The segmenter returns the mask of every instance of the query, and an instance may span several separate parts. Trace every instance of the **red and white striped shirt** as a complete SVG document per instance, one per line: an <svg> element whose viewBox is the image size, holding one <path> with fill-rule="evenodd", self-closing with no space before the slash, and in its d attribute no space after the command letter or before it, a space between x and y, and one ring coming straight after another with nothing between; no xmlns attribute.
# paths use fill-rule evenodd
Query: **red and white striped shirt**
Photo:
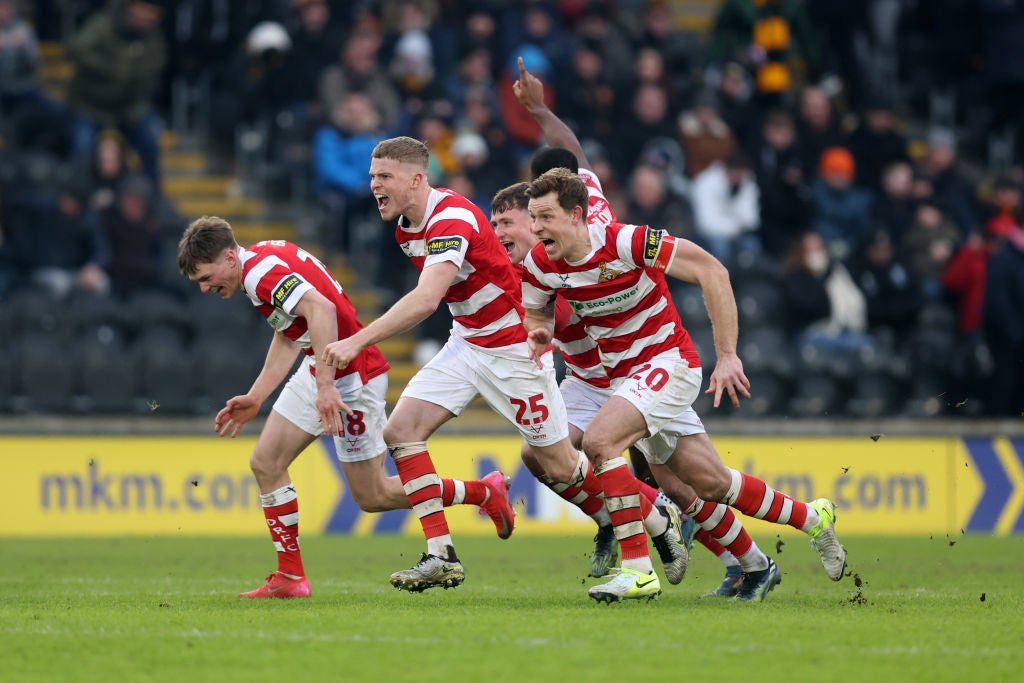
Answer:
<svg viewBox="0 0 1024 683"><path fill-rule="evenodd" d="M611 384L607 373L602 365L596 342L588 335L583 322L562 297L557 297L555 311L554 342L562 357L568 373L591 385L604 389ZM607 225L616 221L616 217L605 196L599 178L591 170L580 168L579 175L588 189L588 208L587 219L588 225Z"/></svg>
<svg viewBox="0 0 1024 683"><path fill-rule="evenodd" d="M520 344L519 353L527 355L526 339L519 278L483 212L463 196L447 189L433 188L429 196L425 216L420 226L408 226L403 216L396 229L396 241L420 272L433 264L448 261L458 266L459 270L444 296L453 316L453 334L484 350L504 350Z"/></svg>
<svg viewBox="0 0 1024 683"><path fill-rule="evenodd" d="M583 324L587 332L597 343L601 361L611 379L627 376L636 365L674 348L693 367L699 366L699 358L691 339L682 324L669 292L664 274L674 255L677 240L665 231L642 226L613 223L609 225L587 224L592 251L581 263L571 264L564 260L553 262L547 257L542 244L536 245L523 262L523 304L530 309L544 309L554 296L564 297Z"/></svg>
<svg viewBox="0 0 1024 683"><path fill-rule="evenodd" d="M350 336L362 328L353 305L338 282L318 259L296 245L282 240L271 240L258 243L240 251L243 276L243 290L257 309L267 320L270 326L298 344L303 353L311 356L315 353L312 347L306 319L294 314L294 308L305 293L314 289L334 303L337 313L338 336L343 339ZM335 379L357 372L363 385L369 380L388 371L389 366L383 355L376 346L368 346L344 370L335 370Z"/></svg>

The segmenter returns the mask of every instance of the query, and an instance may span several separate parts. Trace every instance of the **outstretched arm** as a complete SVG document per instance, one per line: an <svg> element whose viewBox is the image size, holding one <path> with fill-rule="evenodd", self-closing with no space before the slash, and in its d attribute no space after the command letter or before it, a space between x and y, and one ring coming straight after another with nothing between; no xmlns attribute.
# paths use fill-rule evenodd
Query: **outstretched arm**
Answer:
<svg viewBox="0 0 1024 683"><path fill-rule="evenodd" d="M677 239L674 257L666 272L671 276L700 286L712 325L717 358L716 366L711 376L707 393L714 394L714 406L719 407L723 392L728 394L734 406L739 406L739 394L750 399L750 383L743 371L742 363L737 354L738 326L737 307L728 271L722 263L708 252L689 240Z"/></svg>
<svg viewBox="0 0 1024 683"><path fill-rule="evenodd" d="M538 78L525 69L524 60L520 56L517 60L520 77L513 85L513 91L520 104L530 113L540 126L546 142L553 147L561 147L568 150L575 155L581 168L591 169L577 137L567 125L551 111L544 101L544 85Z"/></svg>
<svg viewBox="0 0 1024 683"><path fill-rule="evenodd" d="M458 272L458 266L450 261L445 261L424 268L415 288L400 299L379 318L352 336L327 345L323 360L326 365L341 368L345 368L357 354L365 348L409 329L421 322L435 311Z"/></svg>

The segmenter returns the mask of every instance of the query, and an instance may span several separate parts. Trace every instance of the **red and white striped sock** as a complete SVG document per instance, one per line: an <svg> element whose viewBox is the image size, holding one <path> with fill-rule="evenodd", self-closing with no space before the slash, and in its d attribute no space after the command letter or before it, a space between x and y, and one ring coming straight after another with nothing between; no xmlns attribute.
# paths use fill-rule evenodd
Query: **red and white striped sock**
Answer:
<svg viewBox="0 0 1024 683"><path fill-rule="evenodd" d="M746 572L767 568L767 558L758 548L729 507L723 504L703 500L696 496L685 511L701 528L709 533L711 537L735 556Z"/></svg>
<svg viewBox="0 0 1024 683"><path fill-rule="evenodd" d="M269 531L277 553L278 561L278 572L294 578L305 576L299 545L299 517L297 496L293 483L289 483L273 491L259 496Z"/></svg>
<svg viewBox="0 0 1024 683"><path fill-rule="evenodd" d="M419 519L427 544L427 552L436 556L449 558L448 547L454 547L444 512L441 496L441 483L428 452L424 441L415 443L389 445L403 487L413 509Z"/></svg>
<svg viewBox="0 0 1024 683"><path fill-rule="evenodd" d="M620 456L606 461L597 468L596 475L600 482L605 495L605 500L622 554L622 566L646 573L653 571L653 566L648 552L647 541L643 520L646 514L643 508L643 502L650 506L650 502L639 494L638 480L632 475L625 458Z"/></svg>
<svg viewBox="0 0 1024 683"><path fill-rule="evenodd" d="M441 478L441 493L442 503L444 507L463 504L481 506L489 499L490 491L482 480L461 480L446 478Z"/></svg>
<svg viewBox="0 0 1024 683"><path fill-rule="evenodd" d="M738 564L737 558L726 548L715 540L706 529L700 528L694 535L695 540L716 556L726 567Z"/></svg>
<svg viewBox="0 0 1024 683"><path fill-rule="evenodd" d="M814 525L807 525L810 512L814 512L808 505L768 486L762 479L731 469L732 483L723 502L734 507L746 515L774 523L785 524L806 532ZM817 514L813 513L816 523Z"/></svg>

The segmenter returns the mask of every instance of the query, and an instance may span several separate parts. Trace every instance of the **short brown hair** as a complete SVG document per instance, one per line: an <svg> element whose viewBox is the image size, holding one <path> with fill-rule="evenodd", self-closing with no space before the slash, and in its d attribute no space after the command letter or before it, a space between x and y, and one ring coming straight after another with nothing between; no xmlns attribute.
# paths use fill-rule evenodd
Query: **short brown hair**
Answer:
<svg viewBox="0 0 1024 683"><path fill-rule="evenodd" d="M426 169L429 164L429 151L426 145L422 142L407 136L401 136L380 141L375 147L372 153L372 158L385 159L390 159L405 163L410 163Z"/></svg>
<svg viewBox="0 0 1024 683"><path fill-rule="evenodd" d="M226 249L237 248L238 245L230 225L225 219L214 216L204 216L190 223L179 242L177 258L178 268L183 275L190 276L195 274L200 264L213 263L219 259Z"/></svg>
<svg viewBox="0 0 1024 683"><path fill-rule="evenodd" d="M491 214L501 213L515 209L526 211L528 207L529 196L527 192L530 184L524 182L519 182L498 191L494 196L491 205Z"/></svg>
<svg viewBox="0 0 1024 683"><path fill-rule="evenodd" d="M585 217L589 203L589 195L586 185L578 175L564 168L554 168L547 171L529 183L527 193L530 198L540 197L555 191L559 205L563 210L570 212L577 206L582 207Z"/></svg>

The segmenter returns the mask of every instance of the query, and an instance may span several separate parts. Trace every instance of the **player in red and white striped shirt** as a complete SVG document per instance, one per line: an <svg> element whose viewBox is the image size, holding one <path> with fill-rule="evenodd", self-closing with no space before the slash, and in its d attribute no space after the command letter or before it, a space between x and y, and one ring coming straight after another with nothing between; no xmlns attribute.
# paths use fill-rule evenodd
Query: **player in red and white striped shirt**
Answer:
<svg viewBox="0 0 1024 683"><path fill-rule="evenodd" d="M427 177L429 151L423 143L405 136L382 141L373 151L370 166L370 184L383 219L397 221L396 240L421 273L416 287L366 328L327 346L322 358L326 364L344 369L368 346L415 326L433 312L442 301L448 304L454 320L448 343L408 383L385 428L385 439L427 541L427 552L415 567L392 574L391 583L402 590L421 591L435 586L452 587L461 584L464 577L441 504L439 481L427 449L426 439L479 395L497 412L510 421L534 448L549 475L558 482L578 485L594 475L588 460L569 443L565 408L551 367L541 367L531 359L524 329L519 279L483 213L466 198L450 190L430 187Z"/></svg>
<svg viewBox="0 0 1024 683"><path fill-rule="evenodd" d="M559 384L569 412L571 437L577 446L587 426L610 395L610 380L602 365L596 344L587 333L582 320L571 311L560 296L556 304L554 336L566 366L566 378ZM543 96L543 83L526 69L519 59L520 79L512 86L517 99L538 123L550 147L539 151L531 161L530 169L533 179L552 168L563 167L578 173L588 190L587 224L610 224L616 220L597 177L592 171L577 137L548 107ZM513 263L520 263L538 240L529 229L528 200L523 183L501 190L492 203L492 223ZM709 595L734 595L743 565L753 570L767 565L767 559L741 526L738 530L721 529L719 535L728 534L729 549L719 543L708 530L701 528L696 537L727 566L726 580ZM677 515L673 501L683 508L690 506L696 497L693 489L672 476L662 484L669 496L641 482L641 493L654 503L659 500L672 519ZM599 525L605 522L592 511L596 507L605 514L602 501L588 498L588 492L577 489L551 486L557 493L590 514ZM591 576L601 576L602 560L610 555L604 542L609 537L614 545L614 536L610 527L599 526L593 558ZM669 528L659 543L647 516L645 525L663 559L675 550L675 538L667 538L675 531ZM664 568L671 583L679 583L690 558L677 557ZM635 445L630 448L631 461L638 474L643 470L652 477L642 452ZM526 466L544 482L544 475L526 445L522 455ZM730 549L746 551L742 566Z"/></svg>
<svg viewBox="0 0 1024 683"><path fill-rule="evenodd" d="M348 487L361 509L371 512L411 507L398 477L385 477L383 463L386 452L383 437L388 364L376 346L367 347L343 370L318 371L314 352L323 350L329 342L361 330L355 310L339 284L322 263L306 251L286 241L264 241L245 249L237 244L229 223L217 217L204 217L192 222L179 241L178 269L204 291L227 299L242 290L275 331L261 372L247 393L230 399L216 417L215 426L220 435L237 436L244 424L256 416L264 400L284 381L300 351L306 357L288 381L270 413L249 462L260 488L260 499L271 536L278 553L278 567L263 586L239 596L254 598L307 597L310 593L299 549L297 496L287 468L301 452L323 433L331 435ZM498 528L500 534L513 518L502 473L494 473L478 481L443 480L447 504L464 503L483 506Z"/></svg>
<svg viewBox="0 0 1024 683"><path fill-rule="evenodd" d="M668 292L664 273L701 286L713 325L718 360L708 388L717 407L724 392L738 406L740 395L749 397L749 385L736 352L737 324L735 303L726 269L699 246L650 227L619 224L588 225L584 217L588 191L579 176L563 169L553 169L531 183L529 208L539 242L524 261L524 297L533 352L540 353L551 338L550 304L556 294L566 298L597 343L602 362L612 381L613 395L592 420L582 444L599 472L626 464L620 454L632 444L639 442L659 482L670 472L693 487L700 497L685 511L705 527L737 529L739 522L718 516L724 508L705 501L721 501L749 515L807 531L829 577L839 581L845 567L845 553L834 534L834 505L825 498L805 504L771 488L759 479L723 465L692 408L702 382L699 361ZM770 559L762 570L749 571L737 597L760 600L781 578ZM608 584L607 591L631 590L635 576L621 575ZM625 544L644 541L634 526L627 537L617 532L625 559Z"/></svg>

